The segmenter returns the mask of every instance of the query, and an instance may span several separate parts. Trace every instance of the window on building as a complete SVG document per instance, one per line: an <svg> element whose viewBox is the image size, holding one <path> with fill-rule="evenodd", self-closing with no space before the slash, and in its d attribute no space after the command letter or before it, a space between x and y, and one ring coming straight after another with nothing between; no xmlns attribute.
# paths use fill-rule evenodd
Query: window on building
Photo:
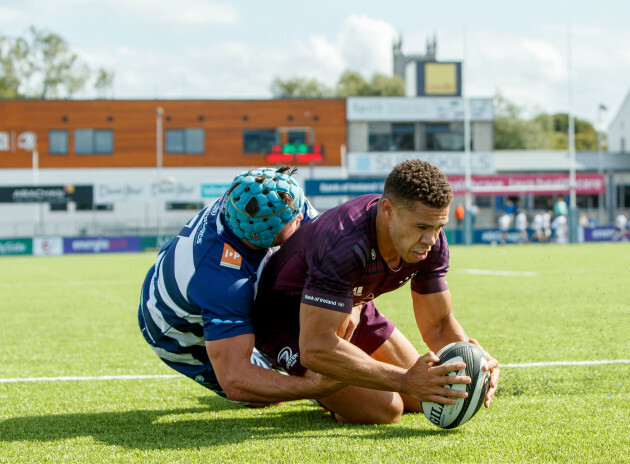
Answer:
<svg viewBox="0 0 630 464"><path fill-rule="evenodd" d="M287 142L290 144L297 146L301 144L306 144L307 142L307 135L305 131L289 131L287 135Z"/></svg>
<svg viewBox="0 0 630 464"><path fill-rule="evenodd" d="M274 129L252 129L252 130L243 130L243 153L257 154L262 153L270 153L273 145L280 143L278 132Z"/></svg>
<svg viewBox="0 0 630 464"><path fill-rule="evenodd" d="M380 122L378 123L369 123L368 128L368 141L369 151L412 151L416 150L415 143L415 125L404 123L386 123Z"/></svg>
<svg viewBox="0 0 630 464"><path fill-rule="evenodd" d="M184 202L166 202L165 207L166 211L183 210L188 210L197 211L203 208L205 204L198 202L188 202L190 203Z"/></svg>
<svg viewBox="0 0 630 464"><path fill-rule="evenodd" d="M114 205L111 203L103 204L81 203L76 203L76 211L110 211L110 212L114 210Z"/></svg>
<svg viewBox="0 0 630 464"><path fill-rule="evenodd" d="M74 152L77 154L113 154L113 131L109 129L76 129L74 132Z"/></svg>
<svg viewBox="0 0 630 464"><path fill-rule="evenodd" d="M414 124L392 124L392 141L396 151L415 151L415 128Z"/></svg>
<svg viewBox="0 0 630 464"><path fill-rule="evenodd" d="M630 207L630 185L619 185L617 192L617 208L624 209Z"/></svg>
<svg viewBox="0 0 630 464"><path fill-rule="evenodd" d="M595 194L596 195L576 195L576 204L577 208L586 209L591 209L599 207L599 196Z"/></svg>
<svg viewBox="0 0 630 464"><path fill-rule="evenodd" d="M620 149L621 153L625 153L626 149L625 148L625 137L621 137L620 144Z"/></svg>
<svg viewBox="0 0 630 464"><path fill-rule="evenodd" d="M68 151L68 134L67 130L49 130L49 154L54 155L67 155Z"/></svg>
<svg viewBox="0 0 630 464"><path fill-rule="evenodd" d="M58 212L62 211L64 212L68 210L68 206L67 203L49 203L49 210L52 212Z"/></svg>
<svg viewBox="0 0 630 464"><path fill-rule="evenodd" d="M205 133L204 129L166 129L165 148L166 153L177 154L203 154L205 151Z"/></svg>
<svg viewBox="0 0 630 464"><path fill-rule="evenodd" d="M426 144L425 150L429 151L464 151L465 144L464 129L464 125L461 123L441 123L437 124L425 124Z"/></svg>

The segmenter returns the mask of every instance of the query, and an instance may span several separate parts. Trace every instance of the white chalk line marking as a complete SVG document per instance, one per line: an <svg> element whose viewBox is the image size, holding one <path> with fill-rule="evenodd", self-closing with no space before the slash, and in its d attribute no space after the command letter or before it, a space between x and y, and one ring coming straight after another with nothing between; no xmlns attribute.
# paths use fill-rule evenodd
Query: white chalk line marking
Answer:
<svg viewBox="0 0 630 464"><path fill-rule="evenodd" d="M49 377L27 378L16 378L0 379L0 383L39 382L73 381L91 381L114 380L133 380L156 379L162 379L183 378L183 375L121 375L119 376L102 376L80 377Z"/></svg>
<svg viewBox="0 0 630 464"><path fill-rule="evenodd" d="M72 286L99 286L122 285L127 285L131 284L140 285L138 281L130 280L94 280L72 281L43 281L39 280L32 282L4 282L0 283L0 288L15 288L36 287L47 286L51 287Z"/></svg>
<svg viewBox="0 0 630 464"><path fill-rule="evenodd" d="M581 366L594 365L617 364L630 364L630 359L621 359L619 360L608 360L586 361L568 361L536 362L532 363L512 364L500 364L499 367L517 368L538 367L565 366Z"/></svg>
<svg viewBox="0 0 630 464"><path fill-rule="evenodd" d="M493 270L472 269L457 269L457 272L468 274L476 275L491 276L514 277L535 277L539 276L539 272L519 271Z"/></svg>
<svg viewBox="0 0 630 464"><path fill-rule="evenodd" d="M134 380L157 379L165 379L184 378L184 375L121 375L119 376L103 376L81 377L49 377L27 378L16 378L0 379L0 383L46 382L69 381L92 381L115 380ZM630 364L630 359L621 359L619 360L574 361L560 361L527 363L515 364L500 364L500 368L520 368L539 367L562 366L578 366L595 365L618 364Z"/></svg>

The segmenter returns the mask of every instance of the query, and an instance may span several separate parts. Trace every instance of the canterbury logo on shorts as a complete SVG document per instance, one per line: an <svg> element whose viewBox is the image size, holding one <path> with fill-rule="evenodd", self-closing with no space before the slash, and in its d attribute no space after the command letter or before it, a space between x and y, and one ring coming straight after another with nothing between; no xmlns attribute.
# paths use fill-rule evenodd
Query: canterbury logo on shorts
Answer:
<svg viewBox="0 0 630 464"><path fill-rule="evenodd" d="M293 353L291 347L284 347L278 355L277 360L279 364L285 364L287 369L293 367L297 361L299 354L297 353Z"/></svg>

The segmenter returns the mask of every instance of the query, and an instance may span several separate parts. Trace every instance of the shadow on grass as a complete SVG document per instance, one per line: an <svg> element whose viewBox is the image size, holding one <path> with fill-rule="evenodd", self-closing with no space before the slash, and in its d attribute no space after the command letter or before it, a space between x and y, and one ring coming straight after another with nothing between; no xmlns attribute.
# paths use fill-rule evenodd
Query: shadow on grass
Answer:
<svg viewBox="0 0 630 464"><path fill-rule="evenodd" d="M76 413L32 416L6 419L0 422L0 442L27 441L51 441L84 437L91 437L102 443L134 449L178 449L232 445L254 440L274 440L278 439L301 440L305 438L334 437L353 439L417 438L454 432L437 429L424 430L399 424L386 426L362 426L337 423L317 408L301 410L284 410L280 407L244 410L224 401L204 400L200 399L205 406L165 410L139 410L119 412ZM236 418L230 410L241 409Z"/></svg>

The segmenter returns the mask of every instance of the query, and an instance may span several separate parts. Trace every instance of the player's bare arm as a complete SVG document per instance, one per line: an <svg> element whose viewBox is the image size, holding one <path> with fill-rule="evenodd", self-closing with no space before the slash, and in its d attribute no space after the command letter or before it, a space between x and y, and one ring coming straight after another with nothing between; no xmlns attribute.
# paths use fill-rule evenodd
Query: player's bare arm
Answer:
<svg viewBox="0 0 630 464"><path fill-rule="evenodd" d="M449 343L456 341L469 341L479 346L475 339L470 339L452 313L452 300L450 290L431 294L420 294L412 291L412 298L416 320L424 341L430 349L437 352L441 348ZM497 389L499 374L498 361L485 351L487 362L485 370L491 371L490 387L485 397L484 406L488 407Z"/></svg>
<svg viewBox="0 0 630 464"><path fill-rule="evenodd" d="M423 357L409 370L393 365L377 361L358 348L340 337L337 332L351 315L344 313L303 304L300 310L300 342L301 362L305 367L348 384L377 390L406 393L419 401L435 401L444 404L453 404L455 398L462 398L466 396L465 392L445 388L444 385L455 383L470 383L470 378L466 376L458 376L444 377L447 373L463 369L464 363L454 363L436 367L431 366L437 359L435 355Z"/></svg>
<svg viewBox="0 0 630 464"><path fill-rule="evenodd" d="M344 386L338 381L318 375L309 378L283 375L275 371L262 368L251 363L250 358L254 345L254 334L245 334L237 336L213 341L206 341L206 347L218 380L229 399L249 403L272 403L309 398L317 399L335 392Z"/></svg>

